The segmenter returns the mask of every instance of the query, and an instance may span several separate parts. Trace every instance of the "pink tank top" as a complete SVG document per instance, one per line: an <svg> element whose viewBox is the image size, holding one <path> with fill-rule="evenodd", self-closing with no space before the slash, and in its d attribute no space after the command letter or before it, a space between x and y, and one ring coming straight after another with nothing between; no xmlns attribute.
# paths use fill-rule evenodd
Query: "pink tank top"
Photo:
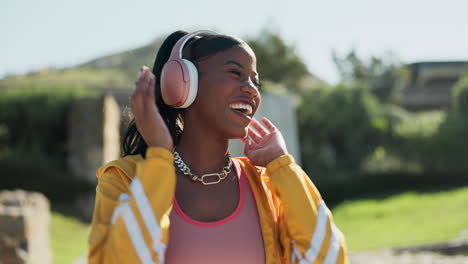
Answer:
<svg viewBox="0 0 468 264"><path fill-rule="evenodd" d="M214 263L233 264L243 263L250 264L256 264L265 263L265 254L263 240L256 206L253 194L246 176L235 159L233 159L233 164L238 176L240 194L240 198L237 207L232 214L225 218L217 221L209 222L201 222L191 218L182 211L174 196L174 204L173 209L170 214L169 244L165 256L165 263L172 264L178 264L182 263L189 264L210 264Z"/></svg>

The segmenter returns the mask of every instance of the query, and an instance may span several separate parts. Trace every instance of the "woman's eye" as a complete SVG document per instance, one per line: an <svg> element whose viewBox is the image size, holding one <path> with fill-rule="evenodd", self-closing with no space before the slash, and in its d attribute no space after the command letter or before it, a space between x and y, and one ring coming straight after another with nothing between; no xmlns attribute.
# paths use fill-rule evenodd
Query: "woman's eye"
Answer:
<svg viewBox="0 0 468 264"><path fill-rule="evenodd" d="M238 76L239 78L241 75L242 74L238 71L233 70L228 72Z"/></svg>

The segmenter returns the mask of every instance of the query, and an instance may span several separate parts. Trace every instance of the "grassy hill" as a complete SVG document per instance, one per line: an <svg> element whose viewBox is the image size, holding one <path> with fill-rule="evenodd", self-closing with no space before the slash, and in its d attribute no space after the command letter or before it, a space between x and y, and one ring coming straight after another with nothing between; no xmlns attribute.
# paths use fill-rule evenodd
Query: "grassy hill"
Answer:
<svg viewBox="0 0 468 264"><path fill-rule="evenodd" d="M131 89L138 71L142 65L153 66L155 56L165 37L161 36L147 45L99 57L72 67L52 69L45 69L23 75L9 75L0 81L0 90L13 88L38 87L58 88L63 87L84 87L92 89ZM262 33L259 38L247 41L256 49L259 61L259 71L263 72L262 81L266 84L264 92L273 92L277 90L286 90L295 94L298 90L324 86L326 83L305 68L305 64L295 53L294 49L281 42L280 38L276 35L276 44L283 49L279 49L270 42L262 41ZM284 56L284 60L280 59L275 63L271 63L271 53L277 53ZM287 74L278 75L277 72L286 72ZM278 64L281 60L284 64ZM291 79L296 80L291 83Z"/></svg>
<svg viewBox="0 0 468 264"><path fill-rule="evenodd" d="M0 90L4 89L25 88L70 88L109 89L132 89L139 68L143 65L153 66L154 59L157 51L162 43L162 39L158 39L146 45L140 47L100 57L73 67L58 69L45 69L33 72L23 75L13 75L7 76L0 81Z"/></svg>
<svg viewBox="0 0 468 264"><path fill-rule="evenodd" d="M79 65L74 68L77 69L91 69L99 71L102 70L113 70L118 71L122 73L128 78L133 80L137 74L137 72L141 67L142 65L146 65L152 67L157 53L164 39L165 38L161 37L148 44L141 47L120 52L97 58L87 62Z"/></svg>
<svg viewBox="0 0 468 264"><path fill-rule="evenodd" d="M105 69L99 70L87 68L73 68L69 69L47 69L18 76L9 76L0 81L0 90L11 89L47 89L49 90L65 88L75 88L84 89L82 88L97 90L109 88L118 89L128 89L132 87L133 79L128 78L126 74L119 70L115 69Z"/></svg>

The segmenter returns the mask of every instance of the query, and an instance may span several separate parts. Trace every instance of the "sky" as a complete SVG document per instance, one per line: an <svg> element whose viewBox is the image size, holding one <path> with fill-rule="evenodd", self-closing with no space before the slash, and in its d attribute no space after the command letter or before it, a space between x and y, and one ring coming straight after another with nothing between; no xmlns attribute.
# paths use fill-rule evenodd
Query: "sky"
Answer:
<svg viewBox="0 0 468 264"><path fill-rule="evenodd" d="M166 1L114 0L16 0L0 2L0 79L8 74L20 74L49 67L66 67L85 62L97 57L144 45L161 36L165 36L178 29L190 30L209 29L242 38L258 36L265 29L277 32L290 45L294 46L299 56L304 60L310 71L322 79L331 83L337 82L339 77L332 59L332 51L342 55L354 48L364 59L372 55L381 56L390 51L404 63L432 60L442 61L453 60L468 60L468 0L395 0L390 1L370 0L329 0L325 1L311 0L243 0L231 1L209 0Z"/></svg>

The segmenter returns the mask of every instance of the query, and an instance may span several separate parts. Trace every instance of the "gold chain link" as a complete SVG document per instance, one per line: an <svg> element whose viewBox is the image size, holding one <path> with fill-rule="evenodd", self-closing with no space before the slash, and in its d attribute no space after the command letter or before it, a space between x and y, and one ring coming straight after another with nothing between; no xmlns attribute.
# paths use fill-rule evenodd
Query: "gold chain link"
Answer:
<svg viewBox="0 0 468 264"><path fill-rule="evenodd" d="M232 163L230 154L228 152L227 159L227 164L222 170L220 173L215 173L203 174L202 176L198 176L192 173L190 169L185 163L180 156L178 152L174 151L174 160L175 166L179 168L179 169L183 174L188 176L193 181L199 181L203 183L201 184L207 185L211 185L219 183L227 177L231 171L231 169ZM217 177L217 179L213 181L206 181L205 178L209 178L210 177Z"/></svg>

